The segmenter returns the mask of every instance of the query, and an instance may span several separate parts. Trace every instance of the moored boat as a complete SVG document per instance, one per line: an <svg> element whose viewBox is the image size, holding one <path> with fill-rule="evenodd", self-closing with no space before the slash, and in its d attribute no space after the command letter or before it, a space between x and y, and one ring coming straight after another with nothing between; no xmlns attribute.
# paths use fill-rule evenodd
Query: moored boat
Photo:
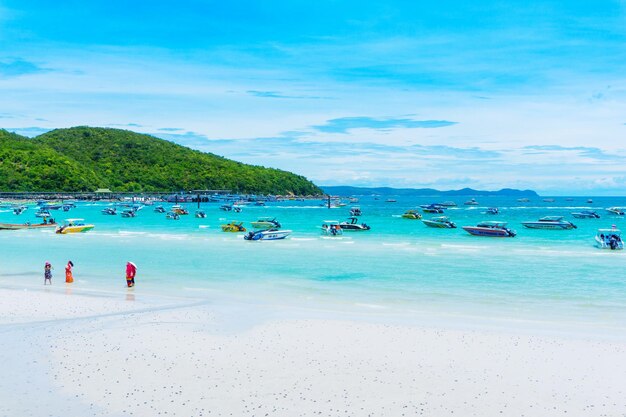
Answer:
<svg viewBox="0 0 626 417"><path fill-rule="evenodd" d="M453 201L445 201L441 203L437 203L437 205L445 207L455 207L458 205Z"/></svg>
<svg viewBox="0 0 626 417"><path fill-rule="evenodd" d="M201 210L196 210L195 215L196 218L206 218L207 216L205 211Z"/></svg>
<svg viewBox="0 0 626 417"><path fill-rule="evenodd" d="M154 208L153 211L157 213L166 213L166 211L164 207L160 205Z"/></svg>
<svg viewBox="0 0 626 417"><path fill-rule="evenodd" d="M599 229L595 237L596 246L602 249L619 250L623 250L623 241L621 237L621 231L614 226L610 229Z"/></svg>
<svg viewBox="0 0 626 417"><path fill-rule="evenodd" d="M136 217L136 211L132 209L126 209L121 213L121 217L128 218L132 218Z"/></svg>
<svg viewBox="0 0 626 417"><path fill-rule="evenodd" d="M246 232L246 228L244 227L242 222L231 221L229 223L221 225L221 228L223 232Z"/></svg>
<svg viewBox="0 0 626 417"><path fill-rule="evenodd" d="M476 200L475 198L471 198L471 199L465 202L464 201L464 205L479 205L479 204Z"/></svg>
<svg viewBox="0 0 626 417"><path fill-rule="evenodd" d="M259 230L275 229L279 229L282 227L280 223L275 219L277 218L267 217L260 217L257 221L251 222L252 227Z"/></svg>
<svg viewBox="0 0 626 417"><path fill-rule="evenodd" d="M573 217L581 219L588 218L600 218L600 216L594 211L590 211L586 210L584 211L571 213Z"/></svg>
<svg viewBox="0 0 626 417"><path fill-rule="evenodd" d="M180 215L177 213L173 211L171 211L166 214L166 219L171 220L180 220Z"/></svg>
<svg viewBox="0 0 626 417"><path fill-rule="evenodd" d="M117 213L117 211L115 207L107 207L101 210L102 215L103 214L108 215L116 215Z"/></svg>
<svg viewBox="0 0 626 417"><path fill-rule="evenodd" d="M418 220L422 218L422 216L421 214L417 212L417 210L410 209L403 213L401 217L407 219L409 219Z"/></svg>
<svg viewBox="0 0 626 417"><path fill-rule="evenodd" d="M63 225L57 228L55 232L59 234L84 233L93 229L95 225L91 224L85 224L83 219L74 218L76 219L66 219Z"/></svg>
<svg viewBox="0 0 626 417"><path fill-rule="evenodd" d="M490 221L486 221L480 223L475 226L463 226L462 228L467 232L471 234L476 236L495 237L513 237L517 234L512 230L511 230L506 227L507 223L503 222Z"/></svg>
<svg viewBox="0 0 626 417"><path fill-rule="evenodd" d="M171 211L176 213L180 215L188 215L189 213L188 209L187 211L183 206L177 204L177 205L172 206Z"/></svg>
<svg viewBox="0 0 626 417"><path fill-rule="evenodd" d="M485 213L488 214L494 215L499 214L499 209L496 207L491 207L487 209Z"/></svg>
<svg viewBox="0 0 626 417"><path fill-rule="evenodd" d="M57 227L57 224L53 222L46 222L38 224L32 224L28 222L23 224L0 223L0 230L10 230L33 229L42 229L46 228Z"/></svg>
<svg viewBox="0 0 626 417"><path fill-rule="evenodd" d="M291 234L292 230L283 230L270 229L264 230L252 231L244 235L244 239L252 241L263 240L280 240L284 239Z"/></svg>
<svg viewBox="0 0 626 417"><path fill-rule="evenodd" d="M523 226L528 228L537 229L560 230L565 230L574 229L578 227L570 222L563 219L563 216L546 216L541 218L537 221L532 221L522 222Z"/></svg>
<svg viewBox="0 0 626 417"><path fill-rule="evenodd" d="M445 209L445 208L440 206L436 204L431 204L429 205L422 205L420 206L425 213L443 213Z"/></svg>
<svg viewBox="0 0 626 417"><path fill-rule="evenodd" d="M606 209L606 211L610 212L612 214L622 216L625 214L623 210L621 208L617 207L611 207Z"/></svg>
<svg viewBox="0 0 626 417"><path fill-rule="evenodd" d="M441 217L434 217L430 219L422 219L422 222L427 226L433 228L455 228L457 227L455 223L449 220L449 218L444 216L439 216Z"/></svg>
<svg viewBox="0 0 626 417"><path fill-rule="evenodd" d="M350 215L353 216L360 216L362 215L362 211L361 211L360 207L356 206L350 209Z"/></svg>
<svg viewBox="0 0 626 417"><path fill-rule="evenodd" d="M339 226L345 231L366 231L372 229L367 224L363 223L359 224L357 218L355 217L351 217L347 219L349 220L339 223Z"/></svg>

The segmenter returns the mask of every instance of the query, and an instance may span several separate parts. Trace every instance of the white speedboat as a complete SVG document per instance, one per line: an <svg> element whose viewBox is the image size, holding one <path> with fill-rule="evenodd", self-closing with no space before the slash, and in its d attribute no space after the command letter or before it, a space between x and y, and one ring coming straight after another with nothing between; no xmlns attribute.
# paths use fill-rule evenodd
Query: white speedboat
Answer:
<svg viewBox="0 0 626 417"><path fill-rule="evenodd" d="M621 237L621 231L614 226L610 229L599 229L595 237L596 246L602 249L619 250L623 250L623 241Z"/></svg>
<svg viewBox="0 0 626 417"><path fill-rule="evenodd" d="M116 215L117 213L116 208L114 207L107 207L101 210L102 214L109 215Z"/></svg>
<svg viewBox="0 0 626 417"><path fill-rule="evenodd" d="M136 211L133 209L126 209L121 213L121 217L128 218L132 218L136 217Z"/></svg>
<svg viewBox="0 0 626 417"><path fill-rule="evenodd" d="M491 207L487 209L485 213L494 215L499 214L499 209L496 207Z"/></svg>
<svg viewBox="0 0 626 417"><path fill-rule="evenodd" d="M280 240L284 239L291 234L292 230L285 230L269 229L267 230L252 231L244 235L244 239L252 241L261 240Z"/></svg>
<svg viewBox="0 0 626 417"><path fill-rule="evenodd" d="M476 198L471 198L471 199L465 202L464 205L479 205L479 203L474 199Z"/></svg>
<svg viewBox="0 0 626 417"><path fill-rule="evenodd" d="M260 217L257 221L251 222L251 224L255 229L260 230L275 229L279 229L282 227L280 223L275 219L277 218L269 217Z"/></svg>
<svg viewBox="0 0 626 417"><path fill-rule="evenodd" d="M156 206L153 211L157 213L166 213L166 211L164 207L160 205L158 206Z"/></svg>
<svg viewBox="0 0 626 417"><path fill-rule="evenodd" d="M449 218L444 216L439 216L441 217L434 217L430 219L422 219L422 222L427 226L433 228L455 228L457 227L455 223L449 220Z"/></svg>
<svg viewBox="0 0 626 417"><path fill-rule="evenodd" d="M339 223L339 226L345 231L365 231L370 230L370 226L364 223L360 224L358 223L358 219L355 217L351 217L346 221Z"/></svg>
<svg viewBox="0 0 626 417"><path fill-rule="evenodd" d="M546 216L541 218L537 221L533 221L521 222L525 227L535 229L563 230L573 229L577 228L574 224L568 221L564 220L562 216Z"/></svg>
<svg viewBox="0 0 626 417"><path fill-rule="evenodd" d="M476 236L495 237L515 237L516 232L507 228L507 223L504 222L487 221L479 223L475 226L462 226L463 229L469 233Z"/></svg>
<svg viewBox="0 0 626 417"><path fill-rule="evenodd" d="M328 236L340 236L343 234L343 230L340 226L339 222L335 220L325 220L321 227L322 229L322 233Z"/></svg>
<svg viewBox="0 0 626 417"><path fill-rule="evenodd" d="M196 218L206 218L207 216L205 211L201 210L196 210L195 215Z"/></svg>
<svg viewBox="0 0 626 417"><path fill-rule="evenodd" d="M621 208L617 207L611 207L606 209L606 211L607 211L614 215L624 216L625 213L624 212Z"/></svg>
<svg viewBox="0 0 626 417"><path fill-rule="evenodd" d="M166 214L166 219L171 220L180 220L180 216L177 212L171 211Z"/></svg>
<svg viewBox="0 0 626 417"><path fill-rule="evenodd" d="M350 209L350 215L353 216L360 216L362 215L362 211L361 211L360 207L356 206Z"/></svg>
<svg viewBox="0 0 626 417"><path fill-rule="evenodd" d="M585 211L571 213L573 217L581 219L590 218L600 218L600 216L594 211L585 210Z"/></svg>

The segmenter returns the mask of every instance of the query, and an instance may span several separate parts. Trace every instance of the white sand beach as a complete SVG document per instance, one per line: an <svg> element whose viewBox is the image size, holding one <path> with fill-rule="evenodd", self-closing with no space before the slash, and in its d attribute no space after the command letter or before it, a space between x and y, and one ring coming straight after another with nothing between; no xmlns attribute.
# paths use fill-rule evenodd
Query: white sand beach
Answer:
<svg viewBox="0 0 626 417"><path fill-rule="evenodd" d="M539 335L509 331L464 330L392 324L352 319L338 315L336 319L270 317L247 320L245 306L226 308L207 300L179 299L149 299L143 302L140 288L117 294L81 294L59 286L42 290L0 289L0 360L3 376L0 380L0 415L5 416L372 416L557 416L626 416L626 344L620 341L594 340L583 337Z"/></svg>

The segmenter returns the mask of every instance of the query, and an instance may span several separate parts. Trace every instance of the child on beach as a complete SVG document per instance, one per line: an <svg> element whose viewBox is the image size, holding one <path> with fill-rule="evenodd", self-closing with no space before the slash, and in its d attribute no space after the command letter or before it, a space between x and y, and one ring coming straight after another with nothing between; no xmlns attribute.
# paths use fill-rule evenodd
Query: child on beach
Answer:
<svg viewBox="0 0 626 417"><path fill-rule="evenodd" d="M133 287L135 283L134 280L136 273L136 269L137 269L135 264L131 262L127 262L126 269L126 276L127 286L129 287Z"/></svg>
<svg viewBox="0 0 626 417"><path fill-rule="evenodd" d="M73 283L74 279L73 280L72 268L74 265L71 260L70 260L66 266L65 268L66 282L67 283Z"/></svg>
<svg viewBox="0 0 626 417"><path fill-rule="evenodd" d="M51 286L52 283L51 281L52 275L52 267L50 263L48 262L45 263L44 272L44 284L45 286L48 282Z"/></svg>

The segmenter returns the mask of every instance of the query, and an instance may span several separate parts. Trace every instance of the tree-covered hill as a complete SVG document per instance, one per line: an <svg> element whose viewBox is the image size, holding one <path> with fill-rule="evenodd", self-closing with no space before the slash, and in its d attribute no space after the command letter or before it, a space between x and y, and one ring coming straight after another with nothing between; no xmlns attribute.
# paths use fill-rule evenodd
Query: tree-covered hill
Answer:
<svg viewBox="0 0 626 417"><path fill-rule="evenodd" d="M285 171L240 163L208 153L198 151L147 135L119 129L83 127L75 127L67 129L57 129L31 139L0 130L0 190L9 191L92 191L98 188L108 188L114 191L164 191L202 189L228 189L239 192L283 194L293 193L298 195L321 194L321 190L305 178Z"/></svg>

